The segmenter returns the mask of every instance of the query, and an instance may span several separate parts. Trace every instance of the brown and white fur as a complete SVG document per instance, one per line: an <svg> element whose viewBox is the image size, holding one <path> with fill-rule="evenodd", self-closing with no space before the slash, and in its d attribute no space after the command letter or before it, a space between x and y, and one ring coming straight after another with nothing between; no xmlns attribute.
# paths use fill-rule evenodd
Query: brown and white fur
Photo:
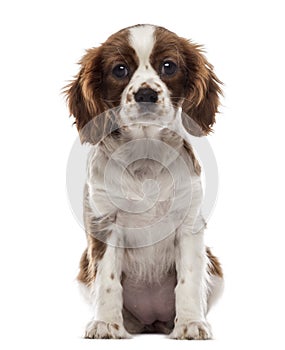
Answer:
<svg viewBox="0 0 285 350"><path fill-rule="evenodd" d="M206 319L207 312L222 290L223 276L219 261L204 244L204 222L200 212L202 200L202 190L200 178L200 166L191 148L189 134L199 136L208 134L211 130L219 104L220 82L198 46L161 27L150 25L138 25L118 31L99 47L90 49L82 59L79 73L66 90L70 112L74 117L82 141L92 145L87 168L87 177L84 195L84 219L87 238L87 248L82 255L78 280L93 310L94 316L86 328L85 338L129 338L131 333L162 332L175 339L208 339L212 336L210 326ZM175 194L178 199L166 218L165 230L178 217L181 222L168 235L159 228L154 234L147 226L159 217L159 208L165 214L167 200L172 196L171 177L165 166L166 162L175 177L181 180ZM156 206L140 212L125 210L143 199L142 183L149 178L159 182L160 188ZM186 162L190 185L183 180L178 158ZM128 157L136 160L126 165L127 171L121 171L121 159L128 161ZM169 158L168 148L162 147L160 142L176 151L176 156ZM143 102L148 102L150 112L141 114ZM130 234L130 227L139 227L140 235ZM191 188L191 204L187 198L187 186ZM187 214L182 220L179 214L187 208ZM110 180L106 189L106 173ZM147 139L156 141L149 146ZM110 192L116 200L110 200ZM199 230L194 231L198 221Z"/></svg>

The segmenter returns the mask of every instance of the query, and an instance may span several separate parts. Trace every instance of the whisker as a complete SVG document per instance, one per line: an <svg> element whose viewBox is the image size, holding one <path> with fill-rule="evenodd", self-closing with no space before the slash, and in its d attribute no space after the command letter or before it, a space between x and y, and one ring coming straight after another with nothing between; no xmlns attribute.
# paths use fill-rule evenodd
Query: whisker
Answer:
<svg viewBox="0 0 285 350"><path fill-rule="evenodd" d="M193 102L192 100L184 97L179 96L175 97L177 96L171 96L171 99L175 99L179 100L180 99L184 101Z"/></svg>
<svg viewBox="0 0 285 350"><path fill-rule="evenodd" d="M121 101L118 99L114 100L108 99L100 98L101 101L108 103L118 103Z"/></svg>

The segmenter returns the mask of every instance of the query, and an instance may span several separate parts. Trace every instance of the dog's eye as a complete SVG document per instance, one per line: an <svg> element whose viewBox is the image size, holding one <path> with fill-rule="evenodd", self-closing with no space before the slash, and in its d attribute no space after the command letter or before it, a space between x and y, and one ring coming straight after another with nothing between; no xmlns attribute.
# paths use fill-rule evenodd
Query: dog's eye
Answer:
<svg viewBox="0 0 285 350"><path fill-rule="evenodd" d="M177 65L173 62L169 60L165 61L164 61L161 67L161 73L162 75L171 76L175 74L177 70Z"/></svg>
<svg viewBox="0 0 285 350"><path fill-rule="evenodd" d="M128 68L123 64L119 64L115 66L112 71L113 76L114 76L119 79L122 79L128 76Z"/></svg>

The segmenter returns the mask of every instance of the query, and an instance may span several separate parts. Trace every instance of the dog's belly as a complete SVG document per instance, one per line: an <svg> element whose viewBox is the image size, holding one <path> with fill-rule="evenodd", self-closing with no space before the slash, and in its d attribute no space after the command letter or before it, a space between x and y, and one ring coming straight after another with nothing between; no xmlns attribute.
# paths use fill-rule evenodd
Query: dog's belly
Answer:
<svg viewBox="0 0 285 350"><path fill-rule="evenodd" d="M149 282L137 281L126 276L123 280L123 293L124 307L136 317L142 324L149 325L156 321L160 321L164 322L173 321L175 316L175 299L174 290L176 283L176 275L174 271L173 273L166 276L159 282Z"/></svg>

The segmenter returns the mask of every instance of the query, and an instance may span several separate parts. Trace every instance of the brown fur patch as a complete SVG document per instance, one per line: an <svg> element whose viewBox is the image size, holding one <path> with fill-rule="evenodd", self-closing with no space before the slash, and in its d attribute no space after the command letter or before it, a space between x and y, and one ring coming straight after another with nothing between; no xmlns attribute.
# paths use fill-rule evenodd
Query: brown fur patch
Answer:
<svg viewBox="0 0 285 350"><path fill-rule="evenodd" d="M141 84L141 88L151 88L148 83L145 82Z"/></svg>
<svg viewBox="0 0 285 350"><path fill-rule="evenodd" d="M83 283L88 284L90 283L90 280L88 271L89 261L87 255L87 250L86 248L82 255L80 262L80 269L79 273L77 277L78 280Z"/></svg>
<svg viewBox="0 0 285 350"><path fill-rule="evenodd" d="M84 252L81 259L80 264L80 270L77 279L84 284L89 285L95 280L97 269L98 262L102 259L105 253L106 249L106 244L105 242L110 234L109 227L111 221L115 219L115 215L113 215L97 218L92 215L92 211L89 205L89 195L86 187L85 186L84 195L84 223L87 236L87 248Z"/></svg>
<svg viewBox="0 0 285 350"><path fill-rule="evenodd" d="M206 249L206 253L209 260L208 267L208 273L212 275L219 276L217 277L223 278L223 272L219 261L217 257L214 256L211 252L210 248L207 247Z"/></svg>
<svg viewBox="0 0 285 350"><path fill-rule="evenodd" d="M114 323L113 322L112 326L114 329L119 330L119 328L120 328L118 324Z"/></svg>
<svg viewBox="0 0 285 350"><path fill-rule="evenodd" d="M184 141L184 147L189 155L192 161L195 173L199 176L201 175L201 167L198 161L195 156L191 145L185 140Z"/></svg>
<svg viewBox="0 0 285 350"><path fill-rule="evenodd" d="M97 266L98 261L102 259L106 249L106 244L89 235L87 239L88 241L88 248L84 252L81 258L80 263L80 270L77 279L81 282L89 286L96 278Z"/></svg>

